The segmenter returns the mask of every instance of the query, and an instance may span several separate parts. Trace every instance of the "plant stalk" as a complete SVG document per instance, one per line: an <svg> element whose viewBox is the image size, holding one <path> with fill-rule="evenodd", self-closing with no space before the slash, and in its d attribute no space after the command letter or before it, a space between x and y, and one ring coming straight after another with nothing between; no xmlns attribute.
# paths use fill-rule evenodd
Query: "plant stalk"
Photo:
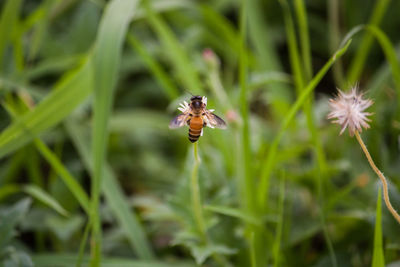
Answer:
<svg viewBox="0 0 400 267"><path fill-rule="evenodd" d="M364 153L365 154L370 165L376 174L377 174L381 181L383 186L384 200L386 205L388 209L392 214L395 219L400 223L400 216L391 204L389 197L388 186L387 181L385 177L382 172L378 169L373 160L371 156L358 131L355 131L355 135Z"/></svg>
<svg viewBox="0 0 400 267"><path fill-rule="evenodd" d="M198 177L198 172L200 161L200 159L198 153L198 144L196 141L193 146L194 156L194 164L191 177L191 196L192 208L194 213L195 221L199 230L203 237L204 241L206 241L206 228L204 220L202 208L200 191Z"/></svg>

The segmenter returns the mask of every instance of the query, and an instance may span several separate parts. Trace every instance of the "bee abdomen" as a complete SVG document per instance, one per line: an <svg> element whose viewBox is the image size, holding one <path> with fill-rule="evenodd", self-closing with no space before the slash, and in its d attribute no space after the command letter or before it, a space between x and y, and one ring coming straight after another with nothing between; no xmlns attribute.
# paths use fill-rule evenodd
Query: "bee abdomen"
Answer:
<svg viewBox="0 0 400 267"><path fill-rule="evenodd" d="M189 131L189 139L192 143L196 142L199 138L200 137L203 126L203 120L198 116L192 116L194 117L190 120Z"/></svg>
<svg viewBox="0 0 400 267"><path fill-rule="evenodd" d="M201 134L201 129L195 129L189 128L189 139L192 143L196 142L199 138Z"/></svg>

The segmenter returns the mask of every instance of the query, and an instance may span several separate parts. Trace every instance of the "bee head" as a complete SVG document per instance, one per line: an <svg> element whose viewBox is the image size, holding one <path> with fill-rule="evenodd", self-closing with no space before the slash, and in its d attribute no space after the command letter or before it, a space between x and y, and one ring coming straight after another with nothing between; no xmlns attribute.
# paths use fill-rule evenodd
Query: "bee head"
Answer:
<svg viewBox="0 0 400 267"><path fill-rule="evenodd" d="M202 101L202 96L192 96L190 100L193 101L197 100Z"/></svg>
<svg viewBox="0 0 400 267"><path fill-rule="evenodd" d="M201 108L203 103L202 102L202 97L200 96L194 96L190 98L192 106L194 109L198 109Z"/></svg>

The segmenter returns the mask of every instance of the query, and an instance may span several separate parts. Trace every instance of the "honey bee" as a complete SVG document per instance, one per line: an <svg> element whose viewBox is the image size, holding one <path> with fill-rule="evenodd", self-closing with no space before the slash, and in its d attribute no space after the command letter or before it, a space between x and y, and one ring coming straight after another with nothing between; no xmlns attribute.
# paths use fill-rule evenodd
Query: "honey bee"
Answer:
<svg viewBox="0 0 400 267"><path fill-rule="evenodd" d="M190 104L185 101L180 104L181 108L177 108L183 113L171 120L169 127L171 129L175 129L187 125L189 126L189 139L192 143L196 142L203 133L203 127L226 129L226 125L225 121L218 116L213 113L214 109L206 110L207 102L207 98L203 96L193 96L190 100Z"/></svg>

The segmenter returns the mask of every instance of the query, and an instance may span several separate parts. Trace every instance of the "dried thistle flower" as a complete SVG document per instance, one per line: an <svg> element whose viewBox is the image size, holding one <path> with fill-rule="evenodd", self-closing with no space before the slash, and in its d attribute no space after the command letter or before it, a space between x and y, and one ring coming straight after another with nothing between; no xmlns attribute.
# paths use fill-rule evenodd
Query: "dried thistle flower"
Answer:
<svg viewBox="0 0 400 267"><path fill-rule="evenodd" d="M369 152L360 135L362 128L369 128L368 122L371 120L366 117L373 114L364 111L373 104L373 101L369 99L362 99L363 94L357 91L357 85L351 89L351 92L347 93L338 90L338 96L334 99L330 99L331 112L327 116L328 119L337 119L332 122L335 123L340 124L342 128L340 133L341 135L348 126L350 137L355 135L371 167L381 180L383 188L383 194L385 203L388 209L399 224L400 222L400 216L393 207L390 201L389 196L388 183L386 178L380 170L376 166Z"/></svg>
<svg viewBox="0 0 400 267"><path fill-rule="evenodd" d="M350 136L354 136L356 131L362 132L362 128L368 129L369 127L368 123L371 120L367 117L373 114L364 111L373 104L373 101L369 99L363 99L363 93L358 92L357 85L351 89L351 91L345 94L342 90L338 90L338 96L334 99L330 99L330 103L331 111L326 118L331 119L337 119L331 122L341 125L342 128L340 132L340 136L348 126Z"/></svg>

